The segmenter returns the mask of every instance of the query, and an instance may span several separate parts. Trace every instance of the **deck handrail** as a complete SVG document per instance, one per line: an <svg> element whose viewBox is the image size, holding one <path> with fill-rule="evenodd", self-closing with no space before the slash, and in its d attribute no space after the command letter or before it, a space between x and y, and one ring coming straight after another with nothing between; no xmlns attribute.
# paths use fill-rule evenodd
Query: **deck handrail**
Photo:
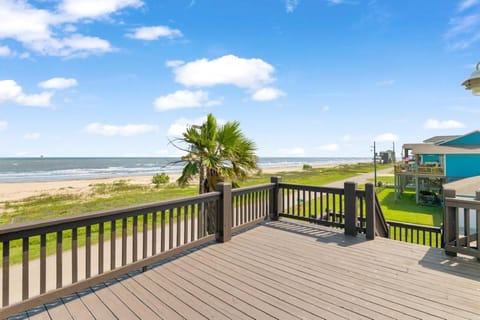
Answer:
<svg viewBox="0 0 480 320"><path fill-rule="evenodd" d="M455 256L459 253L475 257L480 261L480 191L476 191L475 198L471 199L462 197L456 197L456 190L446 189L444 192L444 248L447 255Z"/></svg>

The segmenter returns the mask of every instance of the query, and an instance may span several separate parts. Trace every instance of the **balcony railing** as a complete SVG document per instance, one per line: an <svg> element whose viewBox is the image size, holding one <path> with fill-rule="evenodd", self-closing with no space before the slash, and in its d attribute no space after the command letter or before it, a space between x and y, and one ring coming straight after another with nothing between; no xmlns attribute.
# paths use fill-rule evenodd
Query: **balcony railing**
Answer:
<svg viewBox="0 0 480 320"><path fill-rule="evenodd" d="M444 168L438 165L430 165L422 164L418 165L413 163L406 164L402 163L403 164L397 164L394 166L394 170L395 174L399 174L422 175L428 175L443 176L444 174Z"/></svg>
<svg viewBox="0 0 480 320"><path fill-rule="evenodd" d="M477 191L475 199L456 197L456 190L444 190L444 197L445 201L444 212L445 242L445 250L448 255L454 256L458 253L464 254L475 257L480 260L480 191Z"/></svg>

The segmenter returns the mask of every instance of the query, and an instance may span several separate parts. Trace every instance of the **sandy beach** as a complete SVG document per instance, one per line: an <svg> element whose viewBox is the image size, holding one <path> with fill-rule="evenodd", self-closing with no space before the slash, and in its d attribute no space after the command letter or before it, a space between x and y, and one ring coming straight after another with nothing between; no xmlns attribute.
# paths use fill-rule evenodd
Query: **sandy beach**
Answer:
<svg viewBox="0 0 480 320"><path fill-rule="evenodd" d="M130 176L126 177L122 177L97 179L73 180L42 182L0 183L0 202L13 201L18 201L29 197L38 196L42 194L48 194L52 195L61 194L81 194L88 193L95 184L102 184L100 183L110 184L116 181L124 180L131 184L146 185L150 185L151 183L152 176ZM274 167L262 169L262 173L271 174L281 172L301 171L303 170L302 166L290 166L288 167ZM171 183L172 182L176 181L180 175L179 173L175 174L169 174ZM321 165L320 167L331 167L336 165Z"/></svg>

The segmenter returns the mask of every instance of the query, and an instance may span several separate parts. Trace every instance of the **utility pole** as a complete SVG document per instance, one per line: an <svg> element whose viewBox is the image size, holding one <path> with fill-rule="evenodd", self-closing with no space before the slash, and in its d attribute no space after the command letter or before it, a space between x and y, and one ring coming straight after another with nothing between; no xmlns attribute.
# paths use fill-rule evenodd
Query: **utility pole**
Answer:
<svg viewBox="0 0 480 320"><path fill-rule="evenodd" d="M394 164L396 163L396 159L395 146L395 141L393 141L393 150L392 148L393 152L393 158L392 156L393 160L392 158Z"/></svg>
<svg viewBox="0 0 480 320"><path fill-rule="evenodd" d="M374 186L377 187L377 176L376 159L377 154L376 151L376 143L374 140L373 147L373 155L374 171Z"/></svg>

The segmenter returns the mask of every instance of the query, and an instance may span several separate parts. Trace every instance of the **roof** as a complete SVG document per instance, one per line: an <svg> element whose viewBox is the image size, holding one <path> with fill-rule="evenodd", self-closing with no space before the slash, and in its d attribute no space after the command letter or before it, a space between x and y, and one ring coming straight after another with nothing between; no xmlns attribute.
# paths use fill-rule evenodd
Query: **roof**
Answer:
<svg viewBox="0 0 480 320"><path fill-rule="evenodd" d="M428 143L419 143L415 144L404 144L402 148L410 150L415 154L480 154L480 145L452 145L448 146L432 144Z"/></svg>
<svg viewBox="0 0 480 320"><path fill-rule="evenodd" d="M457 195L470 196L475 196L477 190L480 190L480 176L474 176L476 177L472 177L463 179L448 183L443 185L444 190L449 189L455 190Z"/></svg>
<svg viewBox="0 0 480 320"><path fill-rule="evenodd" d="M461 135L451 135L447 136L435 136L430 138L423 141L425 143L431 143L436 144L448 141L461 137Z"/></svg>

